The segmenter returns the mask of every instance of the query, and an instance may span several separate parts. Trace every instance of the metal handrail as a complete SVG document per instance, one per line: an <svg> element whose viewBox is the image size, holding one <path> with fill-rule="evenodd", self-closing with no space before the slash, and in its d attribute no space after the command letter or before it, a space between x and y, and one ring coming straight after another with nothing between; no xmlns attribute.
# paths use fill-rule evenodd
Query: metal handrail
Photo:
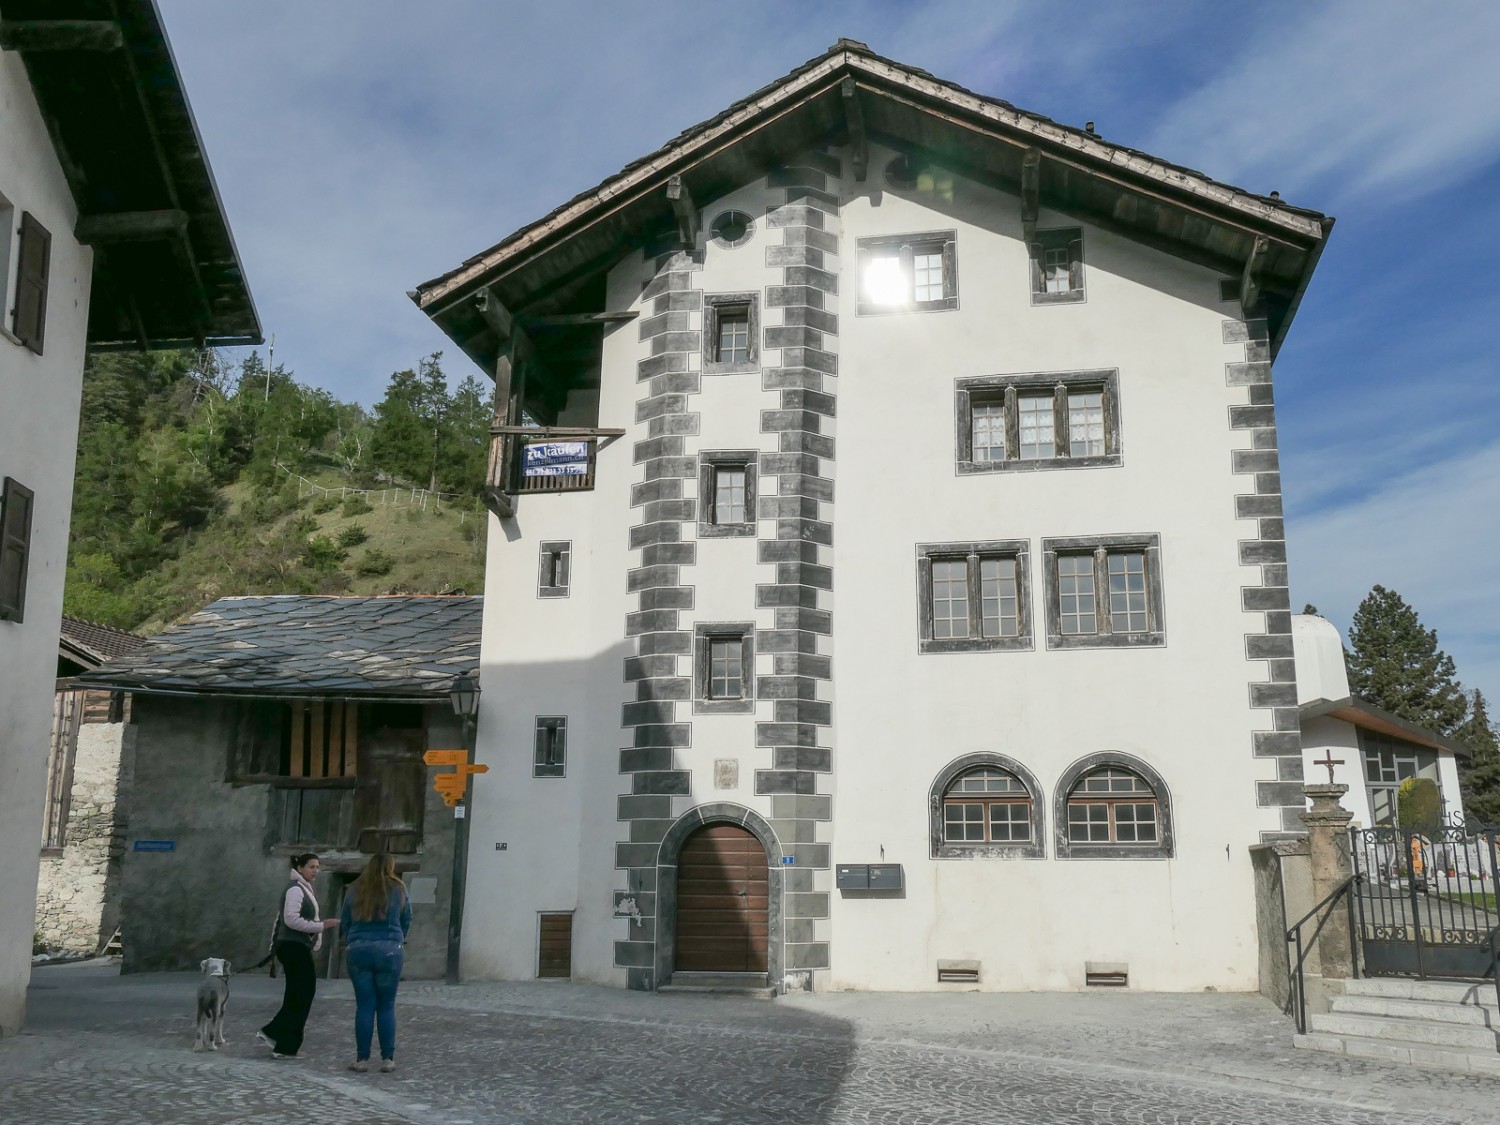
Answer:
<svg viewBox="0 0 1500 1125"><path fill-rule="evenodd" d="M1290 995L1289 1003L1295 1005L1298 1032L1305 1035L1307 1011L1303 965L1309 948L1304 946L1302 927L1324 908L1335 901L1339 896L1348 893L1349 932L1353 975L1356 980L1360 976L1354 917L1354 894L1349 893L1351 887L1362 881L1363 875L1355 874L1347 879L1326 896L1286 931L1286 941L1296 943L1297 957L1289 972ZM1313 936L1321 929L1321 921Z"/></svg>

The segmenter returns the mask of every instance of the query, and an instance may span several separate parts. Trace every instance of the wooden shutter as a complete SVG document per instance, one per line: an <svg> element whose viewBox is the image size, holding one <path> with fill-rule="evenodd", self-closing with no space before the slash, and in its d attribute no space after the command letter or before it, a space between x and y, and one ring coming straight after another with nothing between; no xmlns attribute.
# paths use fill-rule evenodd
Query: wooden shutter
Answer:
<svg viewBox="0 0 1500 1125"><path fill-rule="evenodd" d="M13 332L28 349L39 355L43 353L50 255L50 233L29 213L23 213L20 227L18 279Z"/></svg>
<svg viewBox="0 0 1500 1125"><path fill-rule="evenodd" d="M943 244L942 255L943 281L943 293L945 298L951 299L957 296L956 251L956 242L948 241Z"/></svg>
<svg viewBox="0 0 1500 1125"><path fill-rule="evenodd" d="M1084 290L1083 261L1083 242L1081 236L1068 241L1069 269L1069 283L1070 291L1080 293Z"/></svg>
<svg viewBox="0 0 1500 1125"><path fill-rule="evenodd" d="M1041 294L1045 292L1043 275L1044 245L1039 242L1031 242L1029 246L1029 265L1031 284L1031 293L1036 294Z"/></svg>
<svg viewBox="0 0 1500 1125"><path fill-rule="evenodd" d="M32 490L7 477L0 493L0 620L23 621L34 494Z"/></svg>

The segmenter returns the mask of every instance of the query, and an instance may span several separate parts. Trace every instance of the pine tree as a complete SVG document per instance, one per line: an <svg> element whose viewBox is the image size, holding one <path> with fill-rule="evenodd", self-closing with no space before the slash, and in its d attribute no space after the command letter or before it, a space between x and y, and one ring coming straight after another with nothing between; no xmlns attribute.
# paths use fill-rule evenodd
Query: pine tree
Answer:
<svg viewBox="0 0 1500 1125"><path fill-rule="evenodd" d="M1376 585L1356 609L1350 628L1347 661L1350 686L1354 694L1395 715L1443 734L1450 734L1464 722L1469 705L1458 683L1452 659L1438 647L1436 631L1423 627L1415 611L1395 591Z"/></svg>
<svg viewBox="0 0 1500 1125"><path fill-rule="evenodd" d="M1471 762L1459 761L1460 784L1466 816L1469 822L1495 826L1500 825L1500 729L1489 719L1486 700L1481 691L1475 690L1472 695L1469 720L1455 732L1455 738L1469 748L1473 755Z"/></svg>

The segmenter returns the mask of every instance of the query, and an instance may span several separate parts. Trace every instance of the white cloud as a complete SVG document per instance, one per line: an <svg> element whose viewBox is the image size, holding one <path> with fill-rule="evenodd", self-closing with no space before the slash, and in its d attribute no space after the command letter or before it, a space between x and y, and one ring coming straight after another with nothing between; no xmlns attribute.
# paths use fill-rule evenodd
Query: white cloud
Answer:
<svg viewBox="0 0 1500 1125"><path fill-rule="evenodd" d="M1386 486L1351 504L1324 510L1306 519L1291 518L1288 529L1294 609L1309 601L1342 627L1346 627L1358 603L1375 583L1397 590L1417 611L1425 625L1438 630L1441 646L1455 659L1462 682L1500 700L1500 600L1494 595L1496 562L1500 557L1500 440L1481 448L1389 481Z"/></svg>
<svg viewBox="0 0 1500 1125"><path fill-rule="evenodd" d="M1292 200L1319 187L1352 197L1380 190L1408 200L1460 181L1500 155L1500 102L1490 88L1500 44L1500 5L1491 0L1452 0L1418 5L1398 0L1341 0L1288 11L1283 18L1266 20L1240 55L1166 114L1147 147L1254 190L1278 188Z"/></svg>

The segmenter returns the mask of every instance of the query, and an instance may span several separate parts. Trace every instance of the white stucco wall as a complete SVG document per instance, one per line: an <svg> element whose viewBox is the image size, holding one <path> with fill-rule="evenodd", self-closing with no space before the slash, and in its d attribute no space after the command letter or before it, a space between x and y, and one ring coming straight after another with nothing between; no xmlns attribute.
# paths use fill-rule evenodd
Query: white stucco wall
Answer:
<svg viewBox="0 0 1500 1125"><path fill-rule="evenodd" d="M832 906L814 936L831 944L831 967L814 976L815 988L935 989L937 959L980 959L985 989L1081 989L1086 961L1128 962L1132 988L1255 990L1257 957L1249 846L1282 828L1277 810L1257 807L1256 782L1276 779L1275 762L1251 757L1251 732L1269 728L1269 712L1250 709L1246 681L1267 679L1266 664L1245 660L1245 634L1263 630L1263 615L1240 609L1240 587L1260 584L1260 568L1238 564L1237 542L1255 536L1255 523L1235 519L1234 496L1248 487L1231 473L1231 450L1249 448L1249 434L1229 429L1228 407L1248 402L1246 389L1226 387L1225 364L1245 359L1243 345L1226 345L1222 325L1239 307L1219 300L1218 275L1060 215L1044 213L1039 226L1084 226L1088 302L1033 308L1016 198L954 178L940 198L875 189L887 155L874 151L868 185L847 184L824 228L840 236L839 292L826 307L838 313L837 419L822 420L838 451L822 472L836 478L833 591L817 598L835 622L819 651L833 657L833 725L818 732L835 757L818 790L833 795L833 821L818 825L814 842L831 844L834 863L903 863L908 884L902 897L840 897L828 869L815 875ZM595 492L521 498L516 520L490 523L479 758L492 768L476 785L463 966L466 976L525 978L535 974L537 910L575 909L574 978L623 984L612 943L633 935L629 920L608 917L626 876L614 868L614 843L625 839L616 804L631 782L618 768L622 703L635 696L622 677L625 615L640 608L625 579L641 557L627 542L641 511L629 507L633 444L648 436L633 407L647 393L634 368L651 350L629 323L606 334L598 425L628 430L600 453ZM1121 467L957 476L954 465L954 380L968 376L1117 368L1124 458ZM1046 649L1041 539L1122 533L1160 535L1167 639L1162 648L1053 651ZM919 655L915 547L926 541L1026 539L1031 543L1032 651ZM1057 860L1052 843L1054 785L1073 761L1104 750L1134 755L1161 774L1170 792L1177 844L1172 859ZM1022 762L1041 784L1047 859L938 861L928 857L928 787L945 764L972 751L998 751ZM960 305L956 311L857 316L856 241L866 235L956 229ZM754 792L754 770L770 767L769 751L754 747L754 721L772 717L764 699L753 716L693 716L693 746L677 752L677 767L692 771L691 794L672 799L673 816L703 802L734 801L770 818L770 799ZM681 621L745 620L770 628L774 612L754 607L755 584L775 581L774 567L756 562L754 539L700 540L695 564L682 568L695 600ZM687 448L777 450L777 434L760 432L759 412L780 405L753 375L707 376L689 406L702 420ZM756 237L731 252L710 244L692 286L708 292L765 291L783 272L766 264L766 249L781 242L762 216L786 196L759 183L701 207L705 221L731 205L758 217ZM532 722L549 713L569 716L568 777L531 778ZM572 595L566 599L537 598L538 543L573 541ZM646 266L636 254L611 271L608 309L652 310L640 297ZM739 788L713 789L713 761L737 760ZM762 298L762 330L782 322Z"/></svg>
<svg viewBox="0 0 1500 1125"><path fill-rule="evenodd" d="M0 476L11 476L36 492L24 622L0 622L0 853L8 858L0 867L0 1035L20 1028L29 965L57 642L59 632L91 272L91 253L72 239L76 210L18 55L0 52L0 193L14 207L17 224L23 210L33 213L52 235L44 355L38 356L0 335L0 424ZM6 276L15 269L14 236ZM9 301L4 324L10 325Z"/></svg>

